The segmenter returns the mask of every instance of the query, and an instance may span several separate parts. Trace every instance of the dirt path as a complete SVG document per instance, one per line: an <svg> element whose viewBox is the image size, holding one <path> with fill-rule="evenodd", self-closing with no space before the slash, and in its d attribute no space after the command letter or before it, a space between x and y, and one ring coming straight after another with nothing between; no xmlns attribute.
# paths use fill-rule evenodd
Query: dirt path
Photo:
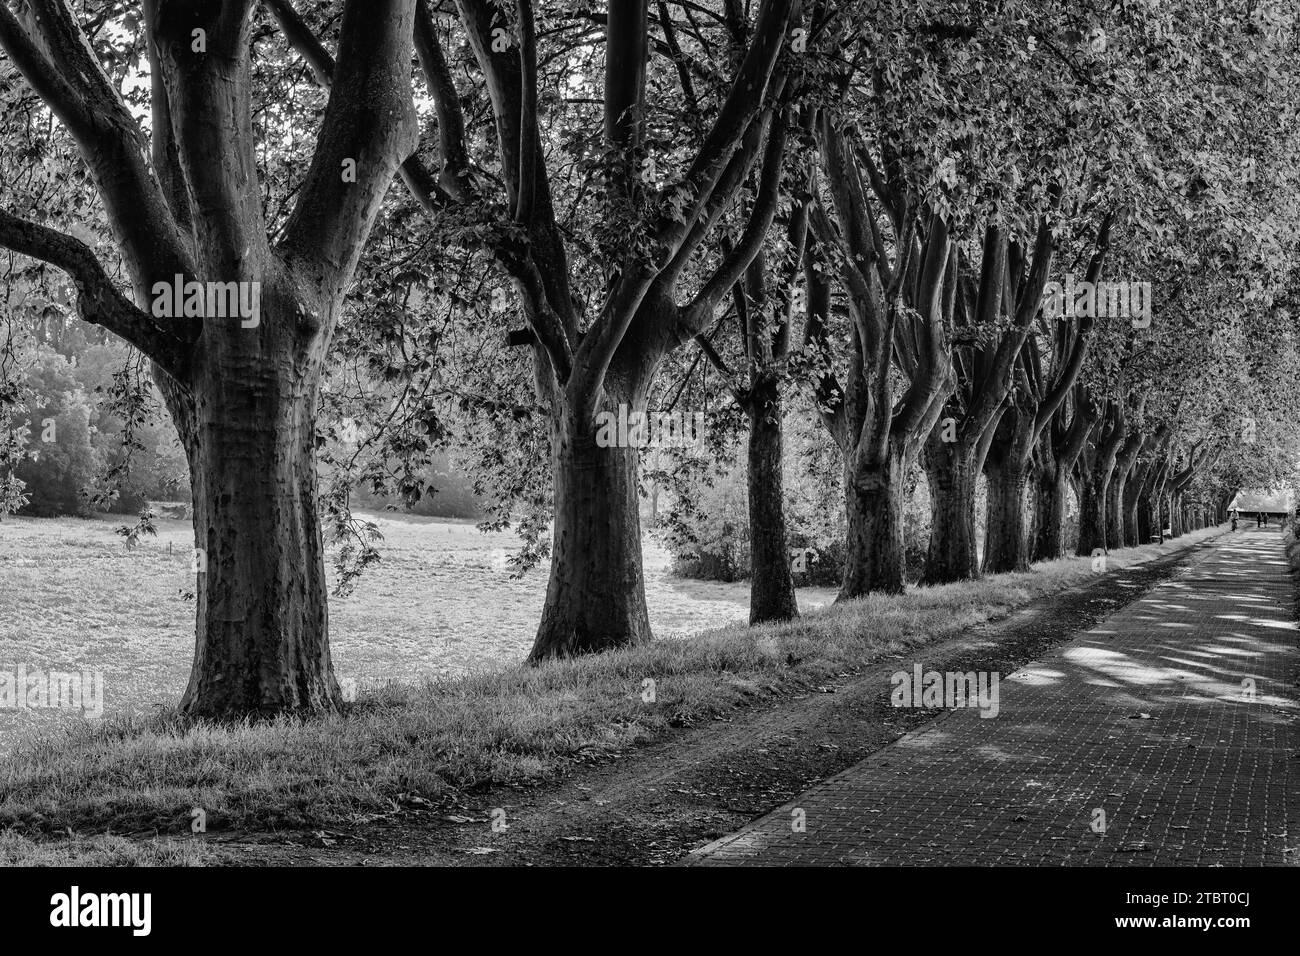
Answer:
<svg viewBox="0 0 1300 956"><path fill-rule="evenodd" d="M667 863L773 809L816 782L840 772L943 712L891 708L888 676L900 668L897 656L822 687L821 692L747 707L731 717L680 729L659 743L613 758L575 766L561 782L529 789L496 788L462 795L458 803L409 807L385 821L338 829L257 834L210 834L206 839L220 865L657 865ZM1001 621L907 655L924 658L926 669L1011 672L1136 599L1186 565L1204 559L1208 543L1204 541L1149 562L1106 575L1086 587L1032 602Z"/></svg>

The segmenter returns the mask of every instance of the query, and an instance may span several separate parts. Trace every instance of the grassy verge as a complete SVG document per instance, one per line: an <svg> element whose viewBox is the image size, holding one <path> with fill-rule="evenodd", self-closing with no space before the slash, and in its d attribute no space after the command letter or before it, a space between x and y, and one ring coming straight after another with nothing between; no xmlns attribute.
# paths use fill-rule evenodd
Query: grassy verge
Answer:
<svg viewBox="0 0 1300 956"><path fill-rule="evenodd" d="M79 724L25 740L0 769L0 825L33 835L75 831L188 832L193 807L205 810L209 829L255 829L364 821L413 803L484 785L533 783L555 776L570 762L619 752L660 737L668 727L716 716L758 698L792 695L901 651L949 638L1033 600L1094 579L1093 559L1067 558L1018 573L848 602L781 625L723 628L693 636L535 668L519 667L463 678L371 689L344 712L309 721L284 719L253 724L221 725L183 720L174 714ZM1108 572L1145 561L1219 532L1212 528L1184 536L1173 544L1125 549L1107 557ZM0 846L0 863L18 844L12 832ZM652 685L654 701L642 700Z"/></svg>
<svg viewBox="0 0 1300 956"><path fill-rule="evenodd" d="M1295 525L1289 525L1284 532L1282 540L1289 566L1292 571L1300 571L1300 543L1295 536Z"/></svg>
<svg viewBox="0 0 1300 956"><path fill-rule="evenodd" d="M94 835L87 837L75 837L55 842L30 839L12 830L0 831L0 866L34 866L43 867L66 866L145 867L160 866L190 866L203 865L211 855L201 844L167 840L141 842L110 835Z"/></svg>

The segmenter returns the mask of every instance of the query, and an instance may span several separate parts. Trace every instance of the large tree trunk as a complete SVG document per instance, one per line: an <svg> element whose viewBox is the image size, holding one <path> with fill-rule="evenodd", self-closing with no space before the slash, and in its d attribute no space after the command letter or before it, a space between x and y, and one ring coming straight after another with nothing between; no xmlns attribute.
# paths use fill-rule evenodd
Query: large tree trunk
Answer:
<svg viewBox="0 0 1300 956"><path fill-rule="evenodd" d="M1062 557L1065 552L1065 517L1070 488L1068 478L1053 456L1046 439L1039 449L1039 461L1033 472L1035 496L1035 536L1033 554L1033 561L1047 561Z"/></svg>
<svg viewBox="0 0 1300 956"><path fill-rule="evenodd" d="M541 621L529 660L533 662L601 650L650 640L651 634L645 598L638 505L638 449L633 447L599 447L596 426L564 414L552 428L554 520L550 578ZM620 415L616 401L608 409L615 416Z"/></svg>
<svg viewBox="0 0 1300 956"><path fill-rule="evenodd" d="M987 480L987 514L983 561L983 570L987 573L1029 570L1029 530L1026 525L1026 494L1029 483L1034 438L1033 415L1017 409L1013 403L1004 413L986 458L984 470Z"/></svg>
<svg viewBox="0 0 1300 956"><path fill-rule="evenodd" d="M1135 467L1125 485L1122 497L1123 518L1122 522L1123 546L1132 547L1142 543L1143 539L1139 529L1140 503L1152 464L1148 463L1144 466Z"/></svg>
<svg viewBox="0 0 1300 956"><path fill-rule="evenodd" d="M1099 550L1105 551L1106 517L1106 488L1100 467L1080 467L1080 484L1079 507L1079 538L1075 553L1085 556L1090 555Z"/></svg>
<svg viewBox="0 0 1300 956"><path fill-rule="evenodd" d="M1152 471L1143 490L1139 507L1139 543L1147 543L1153 540L1164 541L1162 506L1168 462L1162 459L1152 465Z"/></svg>
<svg viewBox="0 0 1300 956"><path fill-rule="evenodd" d="M842 601L864 596L871 592L902 593L905 585L905 559L902 516L904 465L899 454L891 450L879 462L862 462L855 468L850 457L845 469L847 532L844 576L838 600Z"/></svg>
<svg viewBox="0 0 1300 956"><path fill-rule="evenodd" d="M1095 417L1076 410L1068 428L1063 428L1058 420L1053 422L1037 446L1036 505L1036 536L1034 561L1053 560L1064 556L1068 546L1064 530L1067 505L1074 485L1072 475L1082 460L1086 442L1096 423Z"/></svg>
<svg viewBox="0 0 1300 956"><path fill-rule="evenodd" d="M529 658L531 663L643 643L652 638L645 596L639 505L639 455L655 439L647 427L637 433L635 416L646 416L648 388L666 351L664 340L671 323L663 319L672 302L660 292L643 300L636 330L628 334L612 359L593 407L579 390L561 388L551 374L549 365L540 355L535 365L539 395L553 408L551 422L553 519L551 569L542 616ZM578 411L584 406L590 408L589 418Z"/></svg>
<svg viewBox="0 0 1300 956"><path fill-rule="evenodd" d="M327 632L327 591L317 499L315 450L315 373L297 369L285 375L288 362L213 368L196 391L196 430L186 444L191 467L197 548L197 636L193 670L180 707L187 713L214 717L323 709L341 700L333 674Z"/></svg>
<svg viewBox="0 0 1300 956"><path fill-rule="evenodd" d="M748 494L751 552L750 624L797 617L798 610L787 542L783 495L783 431L781 399L777 382L769 377L760 377L751 388L747 405L749 421L748 450Z"/></svg>
<svg viewBox="0 0 1300 956"><path fill-rule="evenodd" d="M1078 460L1080 518L1077 554L1083 556L1108 549L1108 531L1114 530L1109 517L1110 488L1117 469L1116 463L1125 431L1123 407L1110 406L1107 410L1094 439L1093 447L1084 451ZM1113 538L1110 543L1117 543L1119 538Z"/></svg>
<svg viewBox="0 0 1300 956"><path fill-rule="evenodd" d="M1126 438L1116 455L1107 491L1106 520L1106 543L1108 548L1122 548L1126 539L1125 528L1131 498L1128 485L1134 477L1139 456L1146 445L1146 438L1134 428L1130 428ZM1145 399L1139 399L1139 409L1145 405Z"/></svg>
<svg viewBox="0 0 1300 956"><path fill-rule="evenodd" d="M983 570L987 573L1029 570L1028 538L1025 517L1025 502L1029 476L1013 462L1004 462L987 469L988 488L987 519Z"/></svg>
<svg viewBox="0 0 1300 956"><path fill-rule="evenodd" d="M1051 471L1040 471L1037 479L1035 500L1036 514L1034 561L1047 561L1062 557L1066 551L1065 528L1065 516L1069 493L1069 483L1067 479L1055 477Z"/></svg>
<svg viewBox="0 0 1300 956"><path fill-rule="evenodd" d="M1127 476L1123 468L1118 466L1107 487L1106 494L1105 524L1106 528L1106 545L1109 550L1123 547L1124 541L1123 525L1124 519L1124 495Z"/></svg>
<svg viewBox="0 0 1300 956"><path fill-rule="evenodd" d="M943 428L935 427L926 439L922 461L929 485L931 518L931 526L924 577L925 583L935 584L978 577L978 567L974 515L977 476L974 448L961 442L947 442L942 439Z"/></svg>

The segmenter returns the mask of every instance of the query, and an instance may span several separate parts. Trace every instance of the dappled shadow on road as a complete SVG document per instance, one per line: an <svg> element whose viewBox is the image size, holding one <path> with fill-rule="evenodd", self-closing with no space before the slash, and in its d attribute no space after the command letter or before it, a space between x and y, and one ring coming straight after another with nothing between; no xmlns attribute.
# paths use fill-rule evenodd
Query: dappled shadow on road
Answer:
<svg viewBox="0 0 1300 956"><path fill-rule="evenodd" d="M1298 630L1289 602L1279 599L1278 579L1285 571L1276 536L1264 532L1248 534L1218 548L1214 558L1181 574L1148 597L1135 603L1125 615L1127 629L1147 630L1135 651L1114 647L1116 632L1108 627L1096 628L1062 654L1069 666L1058 677L1117 690L1108 702L1118 706L1180 702L1218 703L1233 702L1299 710L1300 702L1270 683L1264 672L1272 662L1294 655ZM1141 700L1124 692L1126 688L1142 688Z"/></svg>
<svg viewBox="0 0 1300 956"><path fill-rule="evenodd" d="M1293 616L1294 592L1277 532L1249 529L1227 538L1157 588L1037 662L1001 680L997 716L985 719L974 709L958 709L797 799L812 838L781 835L779 818L734 851L742 857L752 848L757 863L776 852L852 864L1052 864L1133 865L1283 864L1292 861L1300 822L1300 762L1295 760L1300 716L1296 679L1300 669L1300 631Z"/></svg>

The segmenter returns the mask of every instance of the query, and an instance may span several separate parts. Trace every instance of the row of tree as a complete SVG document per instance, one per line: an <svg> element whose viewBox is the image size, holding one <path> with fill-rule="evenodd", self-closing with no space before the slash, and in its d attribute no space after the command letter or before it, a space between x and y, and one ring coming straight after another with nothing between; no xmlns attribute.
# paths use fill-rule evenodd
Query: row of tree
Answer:
<svg viewBox="0 0 1300 956"><path fill-rule="evenodd" d="M1189 521L1190 488L1211 473L1225 492L1247 478L1271 479L1293 459L1296 222L1296 37L1292 24L1253 0L1141 0L1101 14L1069 2L898 0L573 3L411 0L325 2L29 0L0 4L6 117L0 246L63 270L77 283L79 312L148 355L192 473L197 546L208 555L197 593L197 653L184 709L214 715L326 708L338 702L326 630L326 588L318 501L345 535L349 484L364 480L414 492L421 463L457 430L481 460L480 483L552 562L533 661L649 641L639 522L642 452L597 441L598 415L708 405L746 432L755 621L796 614L782 486L784 404L793 388L809 394L840 452L847 524L842 598L903 589L903 485L914 461L924 465L932 504L929 581L977 575L973 514L976 477L989 481L985 571L1010 570L1061 552L1066 490L1079 486L1083 554ZM159 318L151 301L176 279L259 284L261 313L255 325L212 314ZM316 465L323 406L329 432L344 414L363 416L373 468L349 454L322 495ZM1099 307L1077 283L1118 282L1134 316ZM1053 281L1071 292L1051 308Z"/></svg>

